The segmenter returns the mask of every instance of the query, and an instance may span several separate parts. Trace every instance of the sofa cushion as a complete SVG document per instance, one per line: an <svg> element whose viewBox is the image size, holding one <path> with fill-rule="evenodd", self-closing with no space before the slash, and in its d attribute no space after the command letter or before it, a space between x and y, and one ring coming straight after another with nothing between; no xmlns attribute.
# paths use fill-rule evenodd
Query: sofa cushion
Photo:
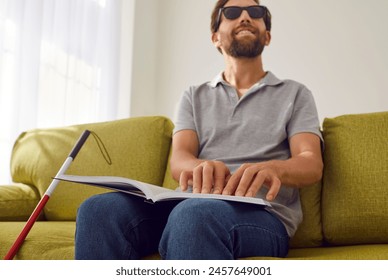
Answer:
<svg viewBox="0 0 388 280"><path fill-rule="evenodd" d="M388 237L388 116L388 112L367 114L349 115L324 120L323 127L323 133L325 141L323 191L322 201L323 229L325 239L331 244L339 245L348 244L388 243Z"/></svg>
<svg viewBox="0 0 388 280"><path fill-rule="evenodd" d="M102 141L107 150L112 161L112 165L107 164L93 136L90 136L84 145L66 173L78 175L105 175L126 177L158 185L162 185L170 146L173 123L165 117L141 117L139 118L130 118L122 120L49 129L37 129L23 133L17 140L14 146L11 162L11 171L14 181L36 186L41 196L45 191L72 149L75 143L85 129L95 132ZM91 195L105 191L100 188L60 182L45 208L45 215L47 220L75 220L76 211L82 201Z"/></svg>
<svg viewBox="0 0 388 280"><path fill-rule="evenodd" d="M37 221L34 225L14 258L16 260L70 260L74 259L74 242L75 228L76 226L74 221L67 222L67 221L60 222L54 221ZM20 233L26 222L1 222L0 239L1 244L0 249L0 256L5 256Z"/></svg>
<svg viewBox="0 0 388 280"><path fill-rule="evenodd" d="M321 216L321 181L319 183L300 189L300 195L301 203L303 214L303 220L294 236L290 242L290 248L296 248L317 247L322 245L323 241L322 227Z"/></svg>
<svg viewBox="0 0 388 280"><path fill-rule="evenodd" d="M38 202L40 197L37 189L33 187L27 185L21 184L15 184L13 185L8 185L0 186L0 221L18 221L27 220L35 208Z"/></svg>
<svg viewBox="0 0 388 280"><path fill-rule="evenodd" d="M311 248L291 249L288 254L287 259L294 260L388 260L388 244L379 244L377 245L362 245L342 246Z"/></svg>

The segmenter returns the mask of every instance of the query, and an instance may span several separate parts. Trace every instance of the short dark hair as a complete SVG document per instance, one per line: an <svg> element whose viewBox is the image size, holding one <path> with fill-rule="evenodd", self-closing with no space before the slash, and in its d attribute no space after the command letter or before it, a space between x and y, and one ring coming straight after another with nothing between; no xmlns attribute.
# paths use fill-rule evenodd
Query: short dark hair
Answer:
<svg viewBox="0 0 388 280"><path fill-rule="evenodd" d="M218 28L220 23L218 22L217 21L219 10L224 7L229 0L218 0L212 12L211 17L211 22L210 29L211 27L211 32L214 33L216 32ZM269 32L271 29L271 21L272 17L268 9L267 8L267 13L264 19L266 27L266 28ZM260 5L260 1L258 0L252 0L255 2L259 5Z"/></svg>

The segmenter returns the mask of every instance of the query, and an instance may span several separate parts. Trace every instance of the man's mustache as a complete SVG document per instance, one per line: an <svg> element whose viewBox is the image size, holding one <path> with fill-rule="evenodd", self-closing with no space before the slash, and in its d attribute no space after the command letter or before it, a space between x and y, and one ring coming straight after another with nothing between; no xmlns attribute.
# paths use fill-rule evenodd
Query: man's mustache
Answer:
<svg viewBox="0 0 388 280"><path fill-rule="evenodd" d="M250 23L246 22L242 22L240 25L233 30L233 34L237 34L239 32L243 30L246 30L251 32L255 34L258 33L258 29L251 25Z"/></svg>

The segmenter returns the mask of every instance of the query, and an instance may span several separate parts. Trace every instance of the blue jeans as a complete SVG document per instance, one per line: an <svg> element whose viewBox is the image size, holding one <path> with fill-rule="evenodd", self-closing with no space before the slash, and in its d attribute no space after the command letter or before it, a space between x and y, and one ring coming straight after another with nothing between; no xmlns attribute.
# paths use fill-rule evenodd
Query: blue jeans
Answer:
<svg viewBox="0 0 388 280"><path fill-rule="evenodd" d="M78 210L75 243L75 259L140 259L148 255L159 252L163 259L234 259L255 256L285 257L288 252L288 245L289 239L284 225L271 213L255 205L227 202L221 200L189 199L183 201L163 202L152 204L146 202L141 198L121 193L108 193L94 196L85 201Z"/></svg>

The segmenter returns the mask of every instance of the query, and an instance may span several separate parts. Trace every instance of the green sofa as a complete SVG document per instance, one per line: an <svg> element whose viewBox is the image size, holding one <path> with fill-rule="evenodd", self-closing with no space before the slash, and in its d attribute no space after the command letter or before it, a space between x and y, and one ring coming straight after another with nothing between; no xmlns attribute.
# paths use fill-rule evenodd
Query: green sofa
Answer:
<svg viewBox="0 0 388 280"><path fill-rule="evenodd" d="M288 259L388 259L388 112L342 116L324 120L322 129L325 141L324 160L325 167L322 181L318 184L301 190L301 194L304 220L292 241ZM93 175L110 175L128 177L173 189L178 185L171 177L168 165L173 125L169 119L162 117L140 117L101 123L97 123L23 132L16 141L12 152L11 169L12 177L15 184L0 186L0 256L4 257L22 229L24 224L84 129L92 130L101 138L112 160L112 165L107 164L94 138L89 138L68 170L66 174ZM106 191L100 188L61 182L45 207L44 212L35 224L17 255L14 259L74 259L74 243L75 219L78 206L89 196ZM156 254L149 258L158 258Z"/></svg>

